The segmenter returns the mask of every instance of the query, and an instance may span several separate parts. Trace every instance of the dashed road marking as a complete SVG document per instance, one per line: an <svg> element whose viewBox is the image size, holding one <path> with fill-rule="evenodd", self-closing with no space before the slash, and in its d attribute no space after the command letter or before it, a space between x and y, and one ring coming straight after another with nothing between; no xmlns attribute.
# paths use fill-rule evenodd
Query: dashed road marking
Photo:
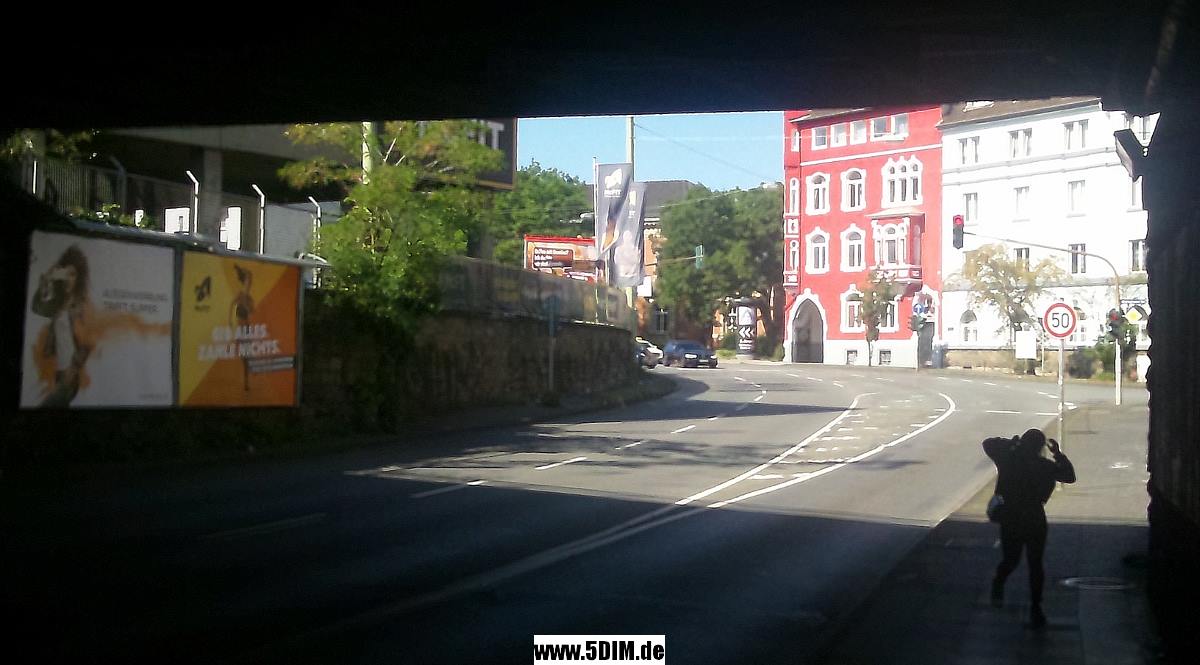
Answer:
<svg viewBox="0 0 1200 665"><path fill-rule="evenodd" d="M833 382L833 386L834 385L840 388L844 388L845 386L842 384L838 382Z"/></svg>
<svg viewBox="0 0 1200 665"><path fill-rule="evenodd" d="M587 460L587 456L581 456L568 460L536 467L535 470L545 470L569 464Z"/></svg>
<svg viewBox="0 0 1200 665"><path fill-rule="evenodd" d="M817 382L823 382L823 379L815 377L806 377L810 380Z"/></svg>
<svg viewBox="0 0 1200 665"><path fill-rule="evenodd" d="M419 499L464 489L468 487L477 486L484 484L485 480L476 480L464 484L460 484L422 492L411 494L409 498Z"/></svg>
<svg viewBox="0 0 1200 665"><path fill-rule="evenodd" d="M785 477L784 475L780 474L759 474L757 475L751 476L751 479L756 480L764 480L781 479Z"/></svg>
<svg viewBox="0 0 1200 665"><path fill-rule="evenodd" d="M747 380L745 378L737 376L735 376L734 379L741 382L747 382Z"/></svg>
<svg viewBox="0 0 1200 665"><path fill-rule="evenodd" d="M696 425L692 424L694 425L689 425L678 429L671 432L671 434L676 434L686 432L696 427Z"/></svg>
<svg viewBox="0 0 1200 665"><path fill-rule="evenodd" d="M720 418L722 416L718 415L717 416L713 416L706 419L709 421L714 421Z"/></svg>
<svg viewBox="0 0 1200 665"><path fill-rule="evenodd" d="M1022 412L1007 410L987 410L986 413L997 414L1009 414L1018 415Z"/></svg>
<svg viewBox="0 0 1200 665"><path fill-rule="evenodd" d="M1036 415L1043 416L1055 416L1059 414L1056 412L1037 412Z"/></svg>
<svg viewBox="0 0 1200 665"><path fill-rule="evenodd" d="M761 394L754 398L753 402L758 402L762 400L765 396L765 394Z"/></svg>
<svg viewBox="0 0 1200 665"><path fill-rule="evenodd" d="M641 440L636 442L623 445L616 448L618 449L622 449L634 447L643 444L647 442L647 440Z"/></svg>
<svg viewBox="0 0 1200 665"><path fill-rule="evenodd" d="M311 514L244 527L231 529L200 536L200 540L210 541L215 540L226 540L241 537L273 533L321 521L326 518L326 513L320 512Z"/></svg>
<svg viewBox="0 0 1200 665"><path fill-rule="evenodd" d="M973 383L973 380L969 379L960 379L960 381L968 383Z"/></svg>
<svg viewBox="0 0 1200 665"><path fill-rule="evenodd" d="M786 375L795 378L804 378L799 375L792 373L786 373Z"/></svg>

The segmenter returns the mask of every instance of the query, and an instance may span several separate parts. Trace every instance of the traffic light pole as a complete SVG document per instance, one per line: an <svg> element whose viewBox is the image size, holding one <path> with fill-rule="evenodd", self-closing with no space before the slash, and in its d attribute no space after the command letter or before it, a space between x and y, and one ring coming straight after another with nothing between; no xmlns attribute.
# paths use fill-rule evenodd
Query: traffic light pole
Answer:
<svg viewBox="0 0 1200 665"><path fill-rule="evenodd" d="M964 235L970 235L986 239L1018 244L1072 254L1091 256L1104 262L1113 271L1116 299L1116 308L1120 312L1121 304L1120 276L1114 264L1106 258L1100 255L1083 251L1078 251L1026 241L984 235L973 232L963 231ZM1114 399L1115 405L1120 406L1122 402L1121 339L1114 339L1115 357L1114 370L1115 378L1115 390ZM1062 357L1060 352L1060 363Z"/></svg>

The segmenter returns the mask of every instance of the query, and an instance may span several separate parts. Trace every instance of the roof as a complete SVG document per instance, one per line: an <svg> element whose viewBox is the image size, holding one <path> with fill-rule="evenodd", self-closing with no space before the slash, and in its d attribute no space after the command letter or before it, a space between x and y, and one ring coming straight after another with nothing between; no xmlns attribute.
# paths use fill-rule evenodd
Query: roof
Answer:
<svg viewBox="0 0 1200 665"><path fill-rule="evenodd" d="M946 127L990 120L996 120L1042 112L1099 104L1099 98L1092 96L1080 96L1076 97L1054 97L1045 99L985 102L961 102L945 105L942 112L942 119L939 126Z"/></svg>
<svg viewBox="0 0 1200 665"><path fill-rule="evenodd" d="M811 110L806 114L793 119L791 122L804 122L866 111L869 108L864 107L860 108L844 108L822 109Z"/></svg>
<svg viewBox="0 0 1200 665"><path fill-rule="evenodd" d="M691 189L698 186L696 184L686 180L646 181L646 190L644 206L644 217L651 218L661 217L661 210L664 205L684 200ZM593 187L590 183L587 187L589 201L594 196Z"/></svg>

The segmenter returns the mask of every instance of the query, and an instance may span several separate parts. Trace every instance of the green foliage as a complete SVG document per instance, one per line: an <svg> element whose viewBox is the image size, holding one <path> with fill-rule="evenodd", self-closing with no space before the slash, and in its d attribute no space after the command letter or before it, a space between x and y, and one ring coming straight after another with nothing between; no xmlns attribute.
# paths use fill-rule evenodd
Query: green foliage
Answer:
<svg viewBox="0 0 1200 665"><path fill-rule="evenodd" d="M1124 321L1121 327L1121 332L1124 339L1121 347L1122 361L1123 374L1128 375L1136 370L1136 345L1138 332L1137 327ZM1097 342L1094 348L1096 358L1100 361L1104 371L1110 374L1114 372L1116 349L1113 341L1106 331Z"/></svg>
<svg viewBox="0 0 1200 665"><path fill-rule="evenodd" d="M592 235L594 231L594 222L574 223L568 220L579 220L582 213L592 210L585 183L556 169L543 169L536 161L517 172L513 190L496 195L492 232L496 240L493 258L500 263L517 266L523 265L523 238L526 234L567 236Z"/></svg>
<svg viewBox="0 0 1200 665"><path fill-rule="evenodd" d="M1085 379L1090 378L1095 374L1097 365L1100 358L1098 351L1094 348L1083 348L1077 350L1065 358L1065 363L1068 375L1077 378L1081 378Z"/></svg>
<svg viewBox="0 0 1200 665"><path fill-rule="evenodd" d="M765 336L761 336L755 339L755 357L768 359L774 361L780 361L783 357L783 345L771 338Z"/></svg>
<svg viewBox="0 0 1200 665"><path fill-rule="evenodd" d="M343 190L348 211L337 223L323 228L314 251L332 264L323 274L323 284L334 298L379 321L410 330L420 316L436 308L439 267L446 256L465 254L470 243L478 241L485 231L491 194L476 190L477 174L498 168L500 154L478 143L473 136L480 130L479 123L462 121L422 122L395 122L376 123L376 132L365 133L360 122L294 125L285 134L298 144L322 147L326 156L289 164L280 170L280 176L294 188L335 186ZM373 164L368 174L363 171L362 149L365 139Z"/></svg>
<svg viewBox="0 0 1200 665"><path fill-rule="evenodd" d="M718 358L723 359L731 359L736 357L736 350L723 348L721 348L716 351Z"/></svg>
<svg viewBox="0 0 1200 665"><path fill-rule="evenodd" d="M1003 330L1010 330L1034 320L1033 311L1034 301L1044 290L1047 285L1065 279L1065 273L1053 259L1047 258L1032 266L1009 256L1009 252L1002 244L988 244L967 253L961 275L970 285L973 304L993 307L1005 323Z"/></svg>
<svg viewBox="0 0 1200 665"><path fill-rule="evenodd" d="M726 297L769 292L782 273L781 235L782 199L779 190L768 189L738 190L716 193L701 187L692 190L685 202L665 208L660 226L665 240L659 252L660 261L657 285L663 301L669 308L683 313L684 318L703 326L711 322L712 314ZM697 245L704 245L705 256L702 269L697 270L692 261L667 262L673 259L692 256ZM778 327L769 308L761 307L759 314L772 335Z"/></svg>
<svg viewBox="0 0 1200 665"><path fill-rule="evenodd" d="M737 334L726 334L720 339L719 349L723 349L727 350L736 351L738 346L739 339Z"/></svg>
<svg viewBox="0 0 1200 665"><path fill-rule="evenodd" d="M888 307L893 305L900 292L898 285L882 272L874 269L859 294L853 294L848 298L860 302L859 317L865 327L864 336L868 344L868 365L871 365L873 356L872 346L879 338L879 327Z"/></svg>
<svg viewBox="0 0 1200 665"><path fill-rule="evenodd" d="M94 156L89 149L88 143L99 133L95 130L89 130L66 132L55 129L40 130L28 129L18 129L7 135L0 146L0 158L12 161L18 160L28 154L40 154L59 158L72 162L80 161Z"/></svg>
<svg viewBox="0 0 1200 665"><path fill-rule="evenodd" d="M118 226L146 229L155 229L155 223L151 215L143 215L141 221L136 221L133 215L123 213L119 204L115 203L103 204L99 211L87 211L77 208L71 211L71 216L81 219Z"/></svg>

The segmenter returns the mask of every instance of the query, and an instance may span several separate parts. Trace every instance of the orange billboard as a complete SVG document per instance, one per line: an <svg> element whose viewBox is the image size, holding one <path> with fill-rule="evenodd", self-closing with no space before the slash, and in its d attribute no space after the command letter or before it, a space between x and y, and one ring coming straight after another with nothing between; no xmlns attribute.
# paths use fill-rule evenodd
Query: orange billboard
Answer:
<svg viewBox="0 0 1200 665"><path fill-rule="evenodd" d="M525 247L524 268L590 282L596 282L595 260L596 256L595 240L591 238L526 235L524 239Z"/></svg>
<svg viewBox="0 0 1200 665"><path fill-rule="evenodd" d="M297 372L299 316L300 269L295 266L221 255L184 252L181 289L178 358L178 402L180 406L294 406L297 402Z"/></svg>

